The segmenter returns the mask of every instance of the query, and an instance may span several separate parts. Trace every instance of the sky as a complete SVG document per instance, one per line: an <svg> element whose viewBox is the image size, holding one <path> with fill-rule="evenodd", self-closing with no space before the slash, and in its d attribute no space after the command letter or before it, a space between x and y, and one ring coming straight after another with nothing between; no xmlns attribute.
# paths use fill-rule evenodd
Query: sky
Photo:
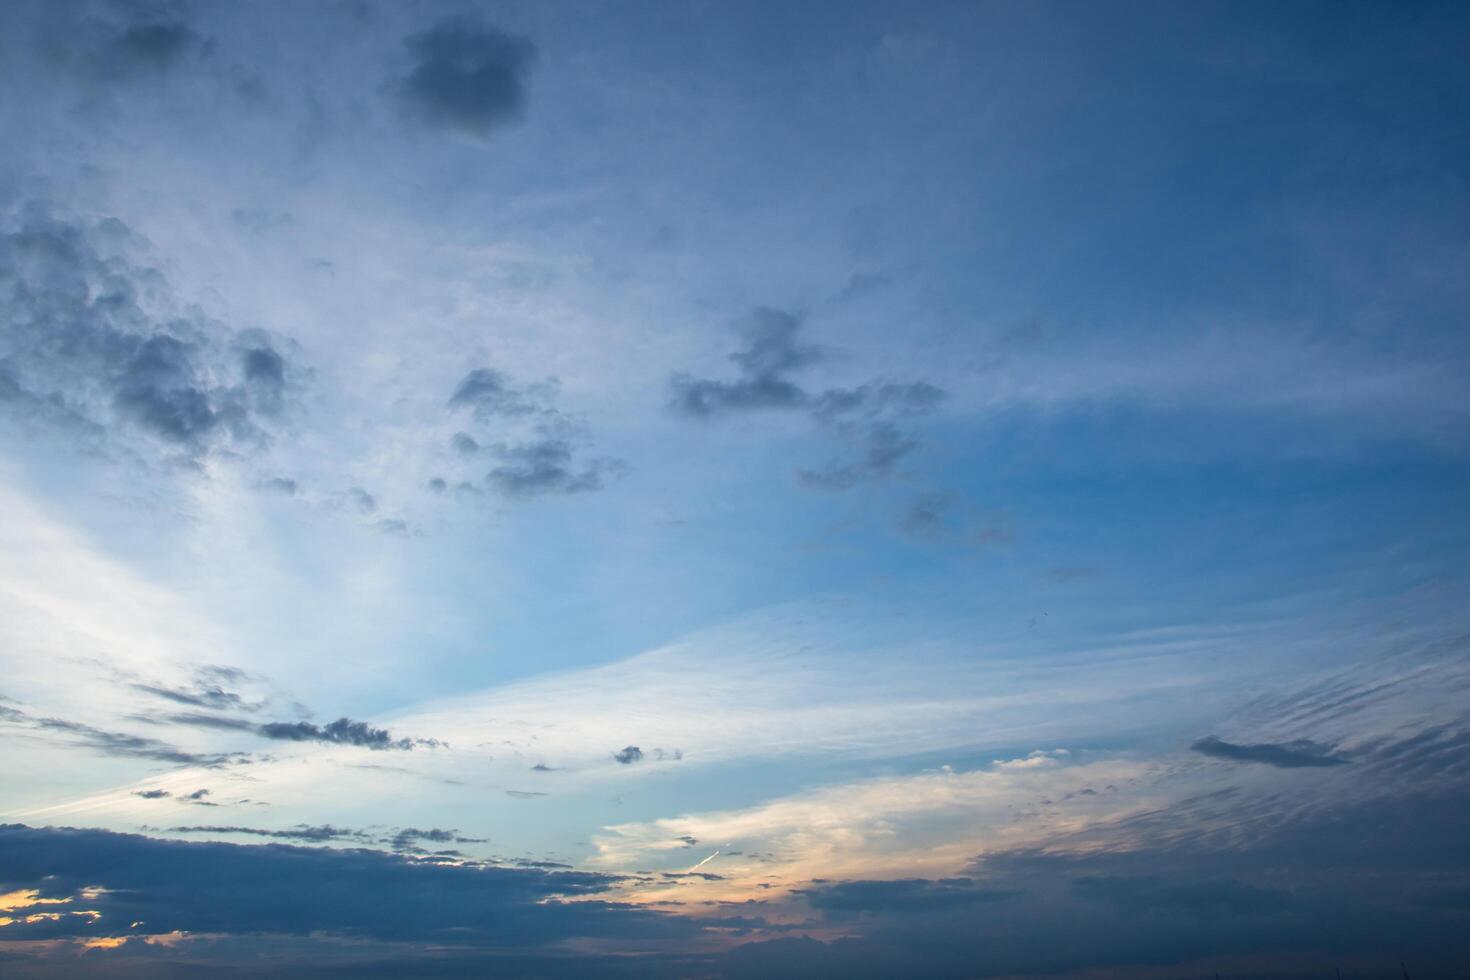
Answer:
<svg viewBox="0 0 1470 980"><path fill-rule="evenodd" d="M0 942L5 977L1076 978L1453 976L1470 967L1470 11L1461 3L860 2L225 2L12 0L0 6Z"/></svg>

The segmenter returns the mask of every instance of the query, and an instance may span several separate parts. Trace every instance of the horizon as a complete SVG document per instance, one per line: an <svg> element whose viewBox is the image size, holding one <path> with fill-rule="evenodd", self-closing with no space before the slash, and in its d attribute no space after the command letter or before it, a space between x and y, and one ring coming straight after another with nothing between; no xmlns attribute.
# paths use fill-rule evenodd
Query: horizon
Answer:
<svg viewBox="0 0 1470 980"><path fill-rule="evenodd" d="M1450 3L776 3L11 1L0 12L0 433L0 974L14 978L240 976L1275 978L1462 975L1470 956L1470 6Z"/></svg>

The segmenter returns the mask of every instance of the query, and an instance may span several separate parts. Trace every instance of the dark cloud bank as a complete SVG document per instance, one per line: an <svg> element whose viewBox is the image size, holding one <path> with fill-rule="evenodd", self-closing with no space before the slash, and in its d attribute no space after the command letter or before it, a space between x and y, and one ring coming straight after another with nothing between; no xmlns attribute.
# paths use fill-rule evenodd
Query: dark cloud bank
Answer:
<svg viewBox="0 0 1470 980"><path fill-rule="evenodd" d="M1470 734L1438 729L1354 749L1351 768L1292 766L1287 779L1339 779L1336 792L1323 798L1225 788L1056 839L1046 847L986 854L964 875L940 879L811 881L781 905L752 901L704 906L699 918L643 910L601 898L607 888L646 880L566 871L550 862L462 863L434 846L481 840L446 829L357 830L327 825L272 830L226 825L180 826L173 832L246 834L274 841L384 846L398 851L167 841L95 830L0 827L0 892L27 888L74 904L36 908L97 911L100 919L69 915L0 927L0 967L9 976L183 976L218 966L246 976L601 976L771 978L999 977L1080 975L1131 978L1222 975L1273 978L1396 976L1401 958L1415 977L1457 977L1470 955L1470 844L1463 823L1470 806ZM140 919L151 934L178 930L209 935L174 948L131 943L104 954L26 955L7 941L123 935ZM691 878L690 872L657 875L664 884ZM81 895L88 885L108 889L92 900ZM692 877L721 881L719 872L703 869Z"/></svg>

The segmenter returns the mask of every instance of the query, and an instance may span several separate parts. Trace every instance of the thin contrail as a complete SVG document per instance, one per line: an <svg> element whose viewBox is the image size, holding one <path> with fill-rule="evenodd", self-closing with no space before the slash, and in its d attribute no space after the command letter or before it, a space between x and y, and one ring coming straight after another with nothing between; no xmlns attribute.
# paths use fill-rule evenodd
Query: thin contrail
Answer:
<svg viewBox="0 0 1470 980"><path fill-rule="evenodd" d="M720 850L718 848L717 850L699 862L691 868L686 873L692 872L697 870L701 867L720 854Z"/></svg>

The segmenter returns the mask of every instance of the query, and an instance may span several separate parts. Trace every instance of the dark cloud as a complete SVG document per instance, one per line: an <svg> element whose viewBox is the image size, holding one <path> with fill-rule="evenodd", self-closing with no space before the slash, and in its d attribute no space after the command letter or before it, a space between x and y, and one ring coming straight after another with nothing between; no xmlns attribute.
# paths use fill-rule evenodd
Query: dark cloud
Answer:
<svg viewBox="0 0 1470 980"><path fill-rule="evenodd" d="M205 39L186 23L173 20L157 20L128 25L97 51L94 64L99 72L109 78L118 79L147 74L162 74L177 68L189 57L207 52L208 45Z"/></svg>
<svg viewBox="0 0 1470 980"><path fill-rule="evenodd" d="M321 843L347 839L361 841L369 841L373 839L370 835L363 831L325 825L315 826L299 825L292 828L276 830L230 826L180 826L168 828L170 833L197 833L245 835L287 840Z"/></svg>
<svg viewBox="0 0 1470 980"><path fill-rule="evenodd" d="M415 846L420 842L443 843L487 843L486 839L463 836L457 830L433 828L428 829L408 828L401 828L388 840L394 851L405 852L421 850Z"/></svg>
<svg viewBox="0 0 1470 980"><path fill-rule="evenodd" d="M613 753L613 757L618 763L626 765L640 761L645 757L643 752L638 746L630 745L617 752Z"/></svg>
<svg viewBox="0 0 1470 980"><path fill-rule="evenodd" d="M692 417L707 418L724 413L765 409L807 408L812 398L788 377L822 358L820 348L799 343L795 340L802 321L789 313L761 306L753 311L740 331L746 346L729 356L739 369L739 379L732 381L718 381L678 375L671 379L672 406L677 413Z"/></svg>
<svg viewBox="0 0 1470 980"><path fill-rule="evenodd" d="M609 458L579 459L575 441L582 437L585 425L557 410L552 404L558 388L554 379L537 385L518 385L501 372L486 368L469 371L446 403L452 411L468 412L478 425L519 428L521 439L489 442L463 431L453 434L450 447L462 458L492 457L496 462L483 477L484 488L509 499L525 499L552 494L570 495L602 489L606 478L619 475L627 469L622 461ZM448 482L437 477L429 485L438 494L448 489ZM461 483L459 488L479 491L473 484Z"/></svg>
<svg viewBox="0 0 1470 980"><path fill-rule="evenodd" d="M545 410L545 403L555 389L552 385L525 387L515 385L503 373L490 369L483 368L470 371L456 388L448 402L449 408L470 410L477 418L484 420L500 417L520 417L539 413ZM456 436L456 450L473 452L476 447L473 439L462 433ZM469 441L463 446L459 445L461 438Z"/></svg>
<svg viewBox="0 0 1470 980"><path fill-rule="evenodd" d="M308 721L259 723L237 718L186 713L168 716L167 720L175 724L219 730L247 732L272 740L303 742L316 742L356 746L376 750L411 750L417 746L434 748L444 744L436 739L428 738L394 737L389 730L344 717L323 726Z"/></svg>
<svg viewBox="0 0 1470 980"><path fill-rule="evenodd" d="M753 411L798 411L855 448L857 457L818 468L798 469L797 482L808 489L835 491L850 489L867 478L889 476L899 461L920 447L918 439L898 427L894 421L931 411L943 401L946 393L928 382L905 383L871 382L855 387L812 391L802 386L797 375L827 358L822 348L800 342L801 319L790 313L763 307L755 309L740 328L744 346L729 356L739 375L733 380L715 380L678 373L670 379L670 405L675 413L695 420Z"/></svg>
<svg viewBox="0 0 1470 980"><path fill-rule="evenodd" d="M14 923L4 929L3 941L128 934L131 922L144 921L149 932L323 935L456 945L492 944L526 948L582 937L636 939L697 934L700 927L654 912L593 899L619 879L601 874L423 861L376 851L160 840L96 830L46 829L0 825L0 883L6 890L36 889L46 897L74 898L75 908L96 912L95 923L80 917ZM315 840L353 839L339 828L327 827L281 832ZM240 833L242 828L188 828L189 832ZM92 885L103 889L84 899L81 892Z"/></svg>
<svg viewBox="0 0 1470 980"><path fill-rule="evenodd" d="M856 880L827 884L796 892L806 897L812 908L828 912L851 913L880 912L896 910L915 912L962 908L999 902L1016 896L1018 892L981 887L971 878L944 879Z"/></svg>
<svg viewBox="0 0 1470 980"><path fill-rule="evenodd" d="M258 331L233 331L194 312L181 314L157 270L134 264L127 256L140 248L128 228L114 218L92 224L57 219L34 207L0 235L0 314L7 326L0 334L0 412L30 429L65 433L86 443L102 443L109 434L141 435L155 440L161 448L196 455L220 445L239 451L263 445L284 406L288 365L275 346Z"/></svg>
<svg viewBox="0 0 1470 980"><path fill-rule="evenodd" d="M528 497L551 493L571 494L599 490L603 485L603 473L621 468L609 460L596 460L580 465L574 464L572 446L559 438L536 442L493 447L492 451L502 462L490 470L486 478L491 486L508 497Z"/></svg>
<svg viewBox="0 0 1470 980"><path fill-rule="evenodd" d="M131 794L146 799L155 799L166 798L171 795L168 791L160 789L136 791Z"/></svg>
<svg viewBox="0 0 1470 980"><path fill-rule="evenodd" d="M402 737L395 739L387 729L373 727L366 723L342 717L324 726L319 726L309 722L277 722L255 726L254 730L266 738L291 741L309 741L357 746L377 750L409 750L418 745L438 746L437 740Z"/></svg>
<svg viewBox="0 0 1470 980"><path fill-rule="evenodd" d="M1292 899L1289 893L1234 880L1171 881L1152 875L1098 875L1075 878L1071 883L1073 893L1084 900L1109 903L1131 911L1158 909L1173 911L1185 910L1212 915L1235 915L1268 913L1291 908Z"/></svg>
<svg viewBox="0 0 1470 980"><path fill-rule="evenodd" d="M1280 768L1326 767L1346 764L1347 759L1335 753L1334 748L1307 740L1299 740L1282 744L1269 743L1239 744L1228 742L1211 735L1194 742L1190 747L1193 751L1212 757L1234 761L1262 763Z"/></svg>
<svg viewBox="0 0 1470 980"><path fill-rule="evenodd" d="M415 62L398 90L410 112L431 123L477 136L522 118L527 97L526 83L537 52L531 40L505 32L474 16L461 16L443 20L426 31L408 37L404 42Z"/></svg>

